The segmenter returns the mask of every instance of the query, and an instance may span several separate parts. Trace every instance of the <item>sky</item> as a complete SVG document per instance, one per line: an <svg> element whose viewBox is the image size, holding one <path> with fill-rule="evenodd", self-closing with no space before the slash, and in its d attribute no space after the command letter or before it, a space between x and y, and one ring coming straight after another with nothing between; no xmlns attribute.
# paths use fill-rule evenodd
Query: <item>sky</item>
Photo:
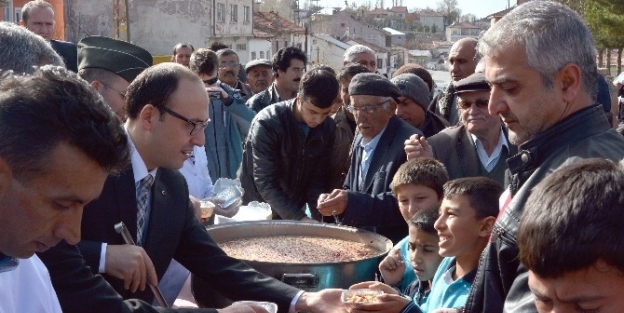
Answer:
<svg viewBox="0 0 624 313"><path fill-rule="evenodd" d="M456 0L458 1L458 5L462 12L462 15L470 13L474 14L477 18L483 18L490 14L506 9L507 7L508 0ZM424 8L429 7L434 9L437 8L437 4L441 0L402 0L404 6L406 6L410 12L414 9L419 8ZM325 7L344 6L344 0L319 0L319 5ZM368 3L370 2L372 7L375 7L376 0L346 0L350 3L354 1L359 5ZM392 6L392 0L383 0L386 8ZM516 0L509 0L510 4L513 6L516 2ZM308 0L300 0L301 3Z"/></svg>

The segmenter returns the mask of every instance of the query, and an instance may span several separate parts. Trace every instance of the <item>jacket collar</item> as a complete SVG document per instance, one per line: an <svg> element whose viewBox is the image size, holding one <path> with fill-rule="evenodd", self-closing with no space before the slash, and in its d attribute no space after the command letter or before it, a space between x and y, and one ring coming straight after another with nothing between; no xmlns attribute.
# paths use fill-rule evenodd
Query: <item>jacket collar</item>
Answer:
<svg viewBox="0 0 624 313"><path fill-rule="evenodd" d="M609 128L602 106L600 104L584 108L578 111L539 134L532 139L522 144L518 148L518 153L507 160L511 174L520 174L527 177L540 165L549 157L564 145L607 131Z"/></svg>

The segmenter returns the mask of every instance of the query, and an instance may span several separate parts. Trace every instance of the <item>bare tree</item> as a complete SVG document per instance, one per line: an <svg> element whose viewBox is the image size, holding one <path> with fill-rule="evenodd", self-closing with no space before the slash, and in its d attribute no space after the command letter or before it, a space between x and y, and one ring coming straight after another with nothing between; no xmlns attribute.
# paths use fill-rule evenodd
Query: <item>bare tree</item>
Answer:
<svg viewBox="0 0 624 313"><path fill-rule="evenodd" d="M447 20L447 24L451 24L458 21L461 15L461 11L458 7L458 0L440 0L437 4L437 9L436 11L446 16Z"/></svg>

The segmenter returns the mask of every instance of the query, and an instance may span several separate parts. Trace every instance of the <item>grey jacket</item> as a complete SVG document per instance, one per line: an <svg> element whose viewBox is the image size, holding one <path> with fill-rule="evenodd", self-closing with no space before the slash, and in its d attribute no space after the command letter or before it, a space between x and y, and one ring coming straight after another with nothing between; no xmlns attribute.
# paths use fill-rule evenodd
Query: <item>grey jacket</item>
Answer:
<svg viewBox="0 0 624 313"><path fill-rule="evenodd" d="M532 188L548 175L559 168L586 158L599 157L620 161L624 156L624 138L611 128L600 105L596 105L580 110L518 147L519 153L508 159L509 168L512 174L510 188L513 198L496 222L492 235L492 242L484 249L479 264L477 276L466 303L465 312L474 313L498 312L529 313L537 312L531 292L528 287L528 272L518 259L517 232L524 205Z"/></svg>

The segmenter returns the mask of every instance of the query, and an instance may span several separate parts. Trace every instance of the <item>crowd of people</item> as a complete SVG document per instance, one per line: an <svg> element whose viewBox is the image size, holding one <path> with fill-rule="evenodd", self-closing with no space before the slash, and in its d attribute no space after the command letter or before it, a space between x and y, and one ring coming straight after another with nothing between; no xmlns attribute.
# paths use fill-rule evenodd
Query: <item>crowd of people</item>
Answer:
<svg viewBox="0 0 624 313"><path fill-rule="evenodd" d="M75 44L51 39L55 12L47 1L32 0L23 7L23 26L0 21L0 241L0 312L181 312L264 313L264 308L253 304L213 305L220 308L173 308L152 305L161 289L165 303L173 303L189 273L219 295L231 299L276 302L280 312L352 312L440 313L624 311L618 287L624 285L624 196L624 138L611 125L612 98L596 68L596 51L590 31L579 15L562 3L532 0L515 8L478 38L457 40L449 52L451 84L435 97L431 74L418 64L404 64L390 79L377 73L375 51L361 44L345 50L343 67L337 70L322 64L308 68L307 54L297 47L283 47L269 59L253 60L242 66L238 52L219 42L197 49L187 42L174 45L171 61L154 65L150 52L133 44L103 36L87 36ZM337 288L308 292L272 278L225 254L205 230L217 214L230 217L251 200L270 204L273 219L317 223L337 223L381 234L395 244L378 268L382 281L361 282L350 287L384 291L372 303L345 305ZM241 201L227 205L215 195L213 183L220 179L238 179L244 191ZM127 227L134 245L116 231L119 221ZM207 208L204 199L211 203L209 217L202 215Z"/></svg>

